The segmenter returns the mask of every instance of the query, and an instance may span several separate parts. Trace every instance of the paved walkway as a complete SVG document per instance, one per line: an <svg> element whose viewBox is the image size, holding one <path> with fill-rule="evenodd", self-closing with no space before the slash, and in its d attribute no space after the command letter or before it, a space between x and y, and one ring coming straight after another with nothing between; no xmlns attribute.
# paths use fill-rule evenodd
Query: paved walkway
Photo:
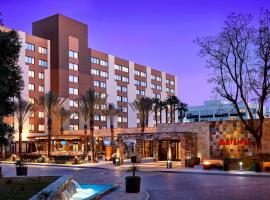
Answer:
<svg viewBox="0 0 270 200"><path fill-rule="evenodd" d="M154 200L229 200L270 200L270 178L263 176L229 176L222 174L217 175L215 174L209 175L205 174L183 173L152 172L148 171L142 171L137 174L141 176L142 184L141 189L146 191L150 194L150 198ZM70 175L81 184L116 184L120 186L120 190L110 194L118 200L125 199L125 197L121 193L124 189L124 176L131 175L124 170L111 169L85 168L59 167L37 166L29 166L28 170L29 172L29 176L54 176ZM1 164L4 176L15 176L15 165ZM135 197L129 198L134 199Z"/></svg>

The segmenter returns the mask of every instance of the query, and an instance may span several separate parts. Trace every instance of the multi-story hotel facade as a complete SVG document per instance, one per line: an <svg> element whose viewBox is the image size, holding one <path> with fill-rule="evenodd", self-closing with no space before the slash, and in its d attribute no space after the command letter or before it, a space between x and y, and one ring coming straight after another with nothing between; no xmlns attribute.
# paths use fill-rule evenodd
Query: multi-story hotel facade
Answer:
<svg viewBox="0 0 270 200"><path fill-rule="evenodd" d="M61 97L66 99L64 106L72 112L70 118L65 125L65 129L71 135L76 135L83 127L78 109L78 101L79 95L83 94L91 88L100 96L106 98L107 103L113 103L121 110L115 123L115 127L122 128L138 127L137 113L132 110L129 103L144 96L155 97L163 100L170 95L176 95L177 87L177 80L175 76L149 67L96 50L92 49L88 47L88 26L82 23L62 15L58 14L53 16L34 22L32 26L32 35L24 32L18 31L20 37L22 46L19 59L19 64L22 68L24 81L24 89L22 93L22 97L36 105L36 109L31 113L23 128L23 141L25 141L24 150L27 151L27 140L44 136L47 130L44 110L35 102L40 96L51 90ZM95 129L106 129L109 125L105 117L100 110L95 117ZM149 119L149 126L153 126L155 121L152 113ZM10 29L0 26L0 31L10 31ZM54 128L53 134L59 134L59 128ZM16 122L14 124L16 128Z"/></svg>

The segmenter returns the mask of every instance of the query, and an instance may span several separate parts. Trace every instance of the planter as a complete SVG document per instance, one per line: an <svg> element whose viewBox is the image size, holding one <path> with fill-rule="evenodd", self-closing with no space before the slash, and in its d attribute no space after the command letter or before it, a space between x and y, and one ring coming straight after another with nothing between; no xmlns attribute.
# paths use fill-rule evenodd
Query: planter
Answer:
<svg viewBox="0 0 270 200"><path fill-rule="evenodd" d="M229 171L229 164L226 162L224 162L223 170L225 171Z"/></svg>
<svg viewBox="0 0 270 200"><path fill-rule="evenodd" d="M191 158L193 161L195 166L196 165L200 165L200 157L193 157Z"/></svg>
<svg viewBox="0 0 270 200"><path fill-rule="evenodd" d="M136 193L140 192L140 187L141 177L137 176L127 176L125 179L126 192L129 193Z"/></svg>
<svg viewBox="0 0 270 200"><path fill-rule="evenodd" d="M17 176L27 176L27 167L16 167L16 172Z"/></svg>
<svg viewBox="0 0 270 200"><path fill-rule="evenodd" d="M105 160L107 161L111 161L112 159L113 150L111 146L106 146L105 149Z"/></svg>
<svg viewBox="0 0 270 200"><path fill-rule="evenodd" d="M262 170L260 163L255 163L254 168L256 173L257 172L261 172Z"/></svg>
<svg viewBox="0 0 270 200"><path fill-rule="evenodd" d="M194 166L194 160L190 159L186 159L185 162L185 167L193 168Z"/></svg>
<svg viewBox="0 0 270 200"><path fill-rule="evenodd" d="M137 160L136 156L131 156L131 163L136 163Z"/></svg>

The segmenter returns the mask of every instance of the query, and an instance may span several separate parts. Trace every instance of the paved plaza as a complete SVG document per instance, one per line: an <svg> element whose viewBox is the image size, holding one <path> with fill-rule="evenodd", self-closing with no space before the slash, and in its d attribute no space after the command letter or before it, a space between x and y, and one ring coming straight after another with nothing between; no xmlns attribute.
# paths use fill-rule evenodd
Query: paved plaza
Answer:
<svg viewBox="0 0 270 200"><path fill-rule="evenodd" d="M208 175L204 174L178 173L162 172L154 172L146 171L137 173L142 177L142 189L146 191L150 194L151 199L156 200L217 200L215 199L224 200L230 199L231 200L270 200L270 177L234 176L211 174ZM87 183L94 184L118 184L123 192L124 186L124 177L129 174L123 170L114 169L83 168L62 167L42 166L29 166L29 176L48 176L54 175L58 176L67 175L72 175L74 179L83 184ZM6 164L1 164L4 176L15 176L15 169L14 165ZM121 200L121 195L119 195L118 200ZM104 199L109 199L108 197L104 197Z"/></svg>

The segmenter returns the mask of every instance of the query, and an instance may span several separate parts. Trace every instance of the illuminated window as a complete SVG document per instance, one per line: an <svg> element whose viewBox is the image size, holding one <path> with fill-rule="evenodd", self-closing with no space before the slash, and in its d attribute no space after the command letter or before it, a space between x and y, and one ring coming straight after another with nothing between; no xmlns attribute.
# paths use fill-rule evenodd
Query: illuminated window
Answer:
<svg viewBox="0 0 270 200"><path fill-rule="evenodd" d="M34 79L35 75L35 72L33 70L29 70L29 77L33 77Z"/></svg>
<svg viewBox="0 0 270 200"><path fill-rule="evenodd" d="M38 127L39 132L40 131L44 131L44 125L43 124L39 124Z"/></svg>

